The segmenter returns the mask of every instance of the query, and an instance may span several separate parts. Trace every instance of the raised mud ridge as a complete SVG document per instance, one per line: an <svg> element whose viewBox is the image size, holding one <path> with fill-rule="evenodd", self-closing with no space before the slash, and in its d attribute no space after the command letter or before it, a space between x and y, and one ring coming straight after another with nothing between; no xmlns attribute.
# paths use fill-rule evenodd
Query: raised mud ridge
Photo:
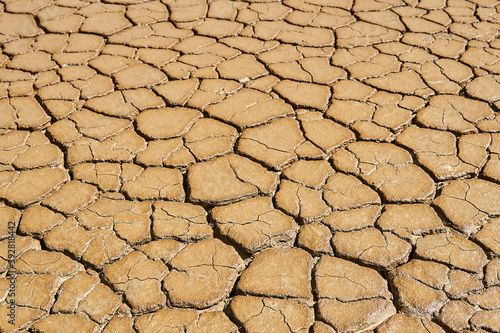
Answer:
<svg viewBox="0 0 500 333"><path fill-rule="evenodd" d="M205 333L335 333L399 333L500 332L500 0L174 0L0 0L0 332Z"/></svg>

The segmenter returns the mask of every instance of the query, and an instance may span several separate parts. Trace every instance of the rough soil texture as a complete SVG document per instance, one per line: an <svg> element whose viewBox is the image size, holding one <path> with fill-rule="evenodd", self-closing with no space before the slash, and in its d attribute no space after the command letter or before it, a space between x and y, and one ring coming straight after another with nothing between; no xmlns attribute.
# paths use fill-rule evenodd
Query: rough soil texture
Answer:
<svg viewBox="0 0 500 333"><path fill-rule="evenodd" d="M500 332L500 0L0 0L0 332L205 333L300 333L399 333ZM15 303L15 321L8 317L11 302ZM16 274L14 296L10 295L12 274ZM15 237L15 256L8 256Z"/></svg>

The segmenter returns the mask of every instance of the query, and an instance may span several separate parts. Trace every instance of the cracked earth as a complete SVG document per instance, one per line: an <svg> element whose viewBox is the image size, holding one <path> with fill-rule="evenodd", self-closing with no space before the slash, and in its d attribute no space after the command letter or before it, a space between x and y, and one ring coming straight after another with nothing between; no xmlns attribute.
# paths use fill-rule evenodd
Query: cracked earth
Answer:
<svg viewBox="0 0 500 333"><path fill-rule="evenodd" d="M237 332L381 333L500 332L500 0L160 0L1 0L0 15L0 332L232 333ZM15 296L10 295L12 274L16 274ZM15 256L9 258L11 239L15 237ZM15 321L9 317L11 301L15 303Z"/></svg>

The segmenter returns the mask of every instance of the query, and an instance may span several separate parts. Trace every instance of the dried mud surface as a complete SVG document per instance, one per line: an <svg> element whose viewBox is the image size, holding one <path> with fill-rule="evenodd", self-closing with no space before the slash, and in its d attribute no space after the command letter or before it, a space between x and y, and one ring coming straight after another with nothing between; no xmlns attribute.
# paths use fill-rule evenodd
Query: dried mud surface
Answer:
<svg viewBox="0 0 500 333"><path fill-rule="evenodd" d="M500 14L499 0L160 0L1 0L0 11L0 332L152 332L310 332L315 333L388 332L500 332ZM15 303L15 321L9 317L11 301ZM15 296L11 296L11 275L15 275ZM15 244L15 258L9 256L13 237Z"/></svg>

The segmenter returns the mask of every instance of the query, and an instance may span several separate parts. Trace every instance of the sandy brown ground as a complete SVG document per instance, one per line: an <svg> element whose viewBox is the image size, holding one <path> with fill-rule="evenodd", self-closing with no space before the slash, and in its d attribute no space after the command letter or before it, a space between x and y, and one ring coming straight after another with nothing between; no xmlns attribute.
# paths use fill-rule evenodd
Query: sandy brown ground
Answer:
<svg viewBox="0 0 500 333"><path fill-rule="evenodd" d="M108 333L351 332L500 332L500 13L500 0L159 0L1 0L0 11L0 332L103 332Z"/></svg>

